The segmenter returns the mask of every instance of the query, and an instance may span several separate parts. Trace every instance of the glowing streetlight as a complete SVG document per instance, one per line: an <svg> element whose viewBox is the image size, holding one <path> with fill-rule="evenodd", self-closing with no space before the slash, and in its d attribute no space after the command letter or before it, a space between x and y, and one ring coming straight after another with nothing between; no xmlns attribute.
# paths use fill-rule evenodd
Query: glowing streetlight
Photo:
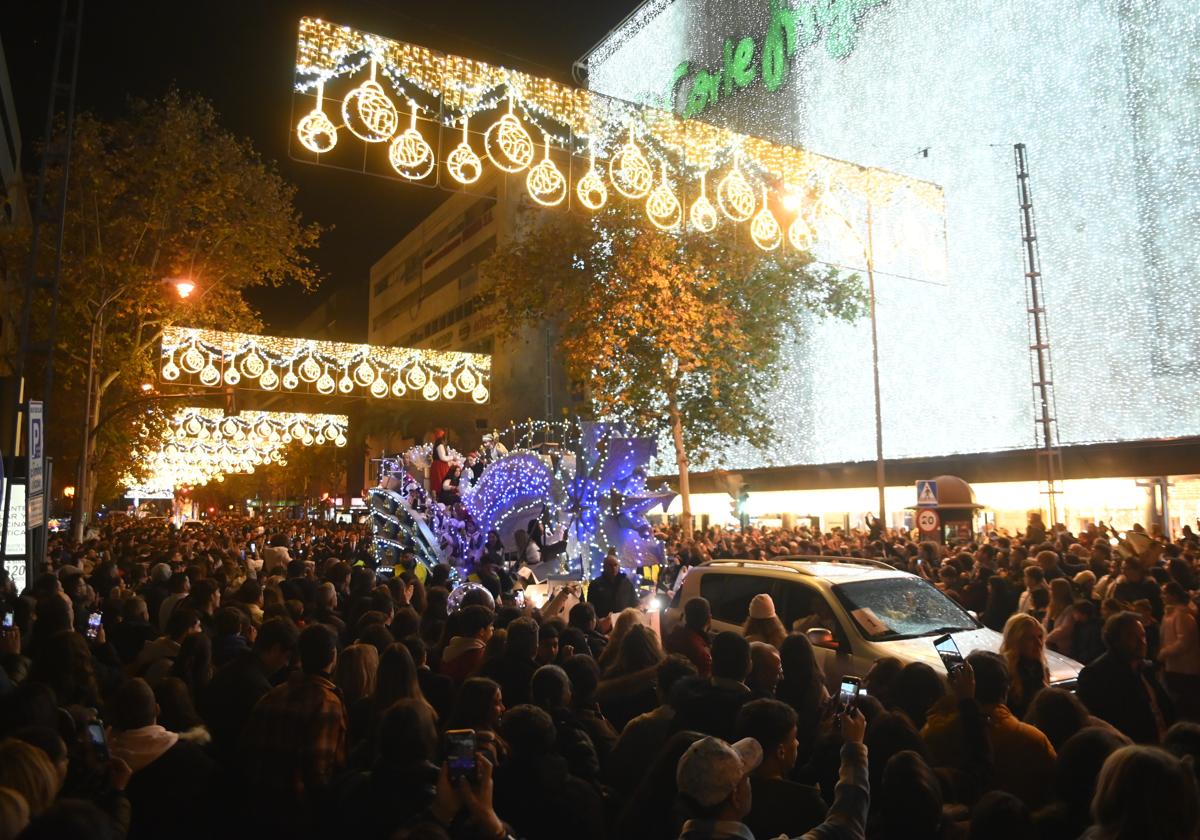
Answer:
<svg viewBox="0 0 1200 840"><path fill-rule="evenodd" d="M196 287L195 283L187 279L180 279L175 281L174 285L177 293L181 299L187 299L192 293Z"/></svg>
<svg viewBox="0 0 1200 840"><path fill-rule="evenodd" d="M142 393L148 393L153 389L153 385L150 383L142 383L141 387Z"/></svg>
<svg viewBox="0 0 1200 840"><path fill-rule="evenodd" d="M75 495L76 491L75 487L73 485L69 485L63 488L63 493L64 497L69 499L73 499Z"/></svg>

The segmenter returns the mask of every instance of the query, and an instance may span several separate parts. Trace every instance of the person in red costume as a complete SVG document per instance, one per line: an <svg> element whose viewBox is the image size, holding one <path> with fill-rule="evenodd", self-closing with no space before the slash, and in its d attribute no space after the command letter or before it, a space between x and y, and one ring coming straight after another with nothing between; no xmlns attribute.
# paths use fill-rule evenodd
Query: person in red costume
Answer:
<svg viewBox="0 0 1200 840"><path fill-rule="evenodd" d="M449 451L446 441L446 431L439 428L434 431L433 449L430 470L430 492L432 498L436 498L450 469L450 458Z"/></svg>

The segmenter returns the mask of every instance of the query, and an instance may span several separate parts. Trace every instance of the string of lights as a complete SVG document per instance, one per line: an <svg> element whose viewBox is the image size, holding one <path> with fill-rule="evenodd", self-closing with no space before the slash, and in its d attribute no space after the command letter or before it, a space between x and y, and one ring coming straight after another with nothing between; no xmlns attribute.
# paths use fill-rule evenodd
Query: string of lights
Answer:
<svg viewBox="0 0 1200 840"><path fill-rule="evenodd" d="M442 165L454 185L468 186L479 179L487 162L508 174L524 173L529 198L548 208L573 203L590 211L600 210L610 198L609 188L628 200L642 202L649 221L662 230L681 230L686 222L705 234L715 229L722 218L734 224L750 222L751 239L761 250L772 251L784 243L804 251L831 226L825 216L847 218L848 207L916 201L940 219L944 217L944 197L939 186L885 170L865 167L733 131L501 67L400 42L317 19L304 18L300 21L295 88L299 95L317 100L296 125L297 140L319 159L333 151L341 135L326 111L330 85L356 84L339 99L343 127L366 144L388 143L388 160L395 174L409 181L428 181L439 167L434 147L423 135L418 114L436 131L462 129L461 142L449 144ZM471 145L470 119L503 108L482 134L483 156ZM686 215L674 184L696 193ZM716 208L706 195L705 179L717 178ZM572 190L571 175L576 157L586 160ZM404 130L397 102L406 103L410 121ZM544 155L535 163L539 134ZM554 158L566 157L568 174Z"/></svg>
<svg viewBox="0 0 1200 840"><path fill-rule="evenodd" d="M419 396L428 401L467 399L480 405L490 399L491 356L424 349L388 347L265 336L170 326L163 330L159 375L167 382L184 382L209 387L245 385L254 381L261 390L314 391L320 394L368 395L381 399Z"/></svg>

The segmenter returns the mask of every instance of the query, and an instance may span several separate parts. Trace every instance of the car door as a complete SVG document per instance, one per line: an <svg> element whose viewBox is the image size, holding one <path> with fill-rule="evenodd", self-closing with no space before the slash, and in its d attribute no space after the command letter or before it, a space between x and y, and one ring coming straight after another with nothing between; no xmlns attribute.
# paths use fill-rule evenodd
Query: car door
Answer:
<svg viewBox="0 0 1200 840"><path fill-rule="evenodd" d="M805 632L819 627L830 630L833 635L828 644L814 645L815 655L823 670L827 687L831 694L836 691L842 676L846 674L858 675L860 670L855 662L850 637L844 624L822 590L803 581L775 580L772 593L777 613L789 632Z"/></svg>
<svg viewBox="0 0 1200 840"><path fill-rule="evenodd" d="M740 632L748 614L749 604L754 595L769 591L774 581L766 576L742 573L705 572L701 577L699 594L709 602L712 615L712 629L714 633L726 631Z"/></svg>

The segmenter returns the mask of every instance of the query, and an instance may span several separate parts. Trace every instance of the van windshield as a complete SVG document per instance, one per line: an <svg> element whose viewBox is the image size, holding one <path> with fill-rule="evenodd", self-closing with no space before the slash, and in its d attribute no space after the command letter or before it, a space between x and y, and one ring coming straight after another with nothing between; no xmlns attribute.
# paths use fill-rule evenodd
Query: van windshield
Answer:
<svg viewBox="0 0 1200 840"><path fill-rule="evenodd" d="M979 625L968 613L952 600L927 582L915 576L881 578L834 585L832 590L857 626L864 639L875 641L910 638L977 629Z"/></svg>

